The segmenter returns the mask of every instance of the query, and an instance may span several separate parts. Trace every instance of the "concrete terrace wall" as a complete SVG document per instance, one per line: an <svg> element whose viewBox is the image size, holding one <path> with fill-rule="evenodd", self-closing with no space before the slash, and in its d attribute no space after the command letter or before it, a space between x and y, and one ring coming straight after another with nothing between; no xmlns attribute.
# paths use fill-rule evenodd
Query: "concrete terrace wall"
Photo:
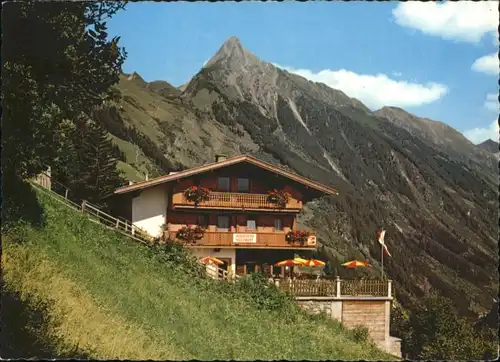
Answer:
<svg viewBox="0 0 500 362"><path fill-rule="evenodd" d="M166 216L168 201L166 188L161 186L146 189L140 193L140 195L132 199L132 224L144 230L151 235L157 237L162 236L162 225L166 223Z"/></svg>

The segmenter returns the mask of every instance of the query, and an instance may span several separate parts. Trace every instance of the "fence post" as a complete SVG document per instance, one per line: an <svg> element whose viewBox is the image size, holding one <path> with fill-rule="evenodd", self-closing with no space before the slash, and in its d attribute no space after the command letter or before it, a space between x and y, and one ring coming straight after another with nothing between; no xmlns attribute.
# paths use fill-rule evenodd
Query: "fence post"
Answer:
<svg viewBox="0 0 500 362"><path fill-rule="evenodd" d="M81 205L82 210L80 211L84 212L85 210L86 204L86 200L83 200L82 203L82 207Z"/></svg>
<svg viewBox="0 0 500 362"><path fill-rule="evenodd" d="M68 197L68 190L66 187L65 194L65 199L69 198Z"/></svg>
<svg viewBox="0 0 500 362"><path fill-rule="evenodd" d="M388 297L391 297L392 293L392 280L388 280Z"/></svg>
<svg viewBox="0 0 500 362"><path fill-rule="evenodd" d="M118 228L119 226L119 219L117 219L115 228Z"/></svg>
<svg viewBox="0 0 500 362"><path fill-rule="evenodd" d="M340 282L341 284L340 277L338 276L336 276L336 296L338 299L341 295L341 286Z"/></svg>

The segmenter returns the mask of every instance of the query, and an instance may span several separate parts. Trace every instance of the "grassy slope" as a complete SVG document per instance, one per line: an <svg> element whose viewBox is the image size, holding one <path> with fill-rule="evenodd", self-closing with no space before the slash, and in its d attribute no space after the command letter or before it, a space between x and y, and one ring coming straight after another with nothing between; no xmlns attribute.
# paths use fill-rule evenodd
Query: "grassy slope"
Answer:
<svg viewBox="0 0 500 362"><path fill-rule="evenodd" d="M161 262L150 249L96 225L83 216L71 211L44 195L38 195L46 214L46 227L37 230L26 226L4 236L2 263L6 289L19 295L23 302L46 305L48 338L54 343L57 355L67 355L76 350L91 358L148 359L262 359L393 359L367 343L356 343L350 331L346 331L340 324L322 317L310 317L299 311L292 312L287 322L275 312L256 308L251 299L239 287L191 277L180 266ZM286 310L297 310L289 305Z"/></svg>

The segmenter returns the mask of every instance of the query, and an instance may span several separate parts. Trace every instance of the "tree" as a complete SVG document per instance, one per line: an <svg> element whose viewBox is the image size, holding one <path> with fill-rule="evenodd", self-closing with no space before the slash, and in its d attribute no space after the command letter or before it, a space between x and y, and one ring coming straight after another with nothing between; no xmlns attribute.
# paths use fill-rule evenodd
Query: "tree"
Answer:
<svg viewBox="0 0 500 362"><path fill-rule="evenodd" d="M50 164L57 152L56 131L63 120L84 119L88 112L112 97L111 86L118 82L126 51L118 47L119 36L109 40L106 30L106 20L125 6L124 2L15 2L5 3L3 7L2 87L2 175L4 203L2 208L3 220L21 216L7 212L23 202L23 196L16 191L21 189L20 185L25 179L35 176Z"/></svg>
<svg viewBox="0 0 500 362"><path fill-rule="evenodd" d="M117 168L117 161L113 144L104 128L97 123L90 120L79 120L73 124L65 125L64 130L64 135L61 140L61 145L54 172L58 179L71 190L71 197L77 201L86 200L100 206L104 205L103 200L105 196L112 194L114 190L125 182Z"/></svg>
<svg viewBox="0 0 500 362"><path fill-rule="evenodd" d="M485 331L475 331L472 324L465 318L459 316L452 303L449 299L433 293L421 300L421 303L406 317L401 315L397 318L399 333L403 340L403 353L408 355L410 359L418 359L433 360L438 359L461 360L489 359L497 354L494 340L488 337Z"/></svg>

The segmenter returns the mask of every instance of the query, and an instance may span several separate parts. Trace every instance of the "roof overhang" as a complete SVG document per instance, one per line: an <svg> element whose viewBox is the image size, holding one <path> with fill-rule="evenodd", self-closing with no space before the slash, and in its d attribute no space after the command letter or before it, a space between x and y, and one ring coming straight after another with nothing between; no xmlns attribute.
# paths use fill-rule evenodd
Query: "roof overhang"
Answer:
<svg viewBox="0 0 500 362"><path fill-rule="evenodd" d="M141 190L168 183L203 173L245 162L252 164L258 167L282 176L289 179L302 184L307 187L323 193L327 195L338 195L338 191L330 187L282 169L282 168L260 160L248 155L242 155L226 159L223 161L215 162L199 166L175 173L140 182L134 184L121 187L114 191L114 195L118 195Z"/></svg>

